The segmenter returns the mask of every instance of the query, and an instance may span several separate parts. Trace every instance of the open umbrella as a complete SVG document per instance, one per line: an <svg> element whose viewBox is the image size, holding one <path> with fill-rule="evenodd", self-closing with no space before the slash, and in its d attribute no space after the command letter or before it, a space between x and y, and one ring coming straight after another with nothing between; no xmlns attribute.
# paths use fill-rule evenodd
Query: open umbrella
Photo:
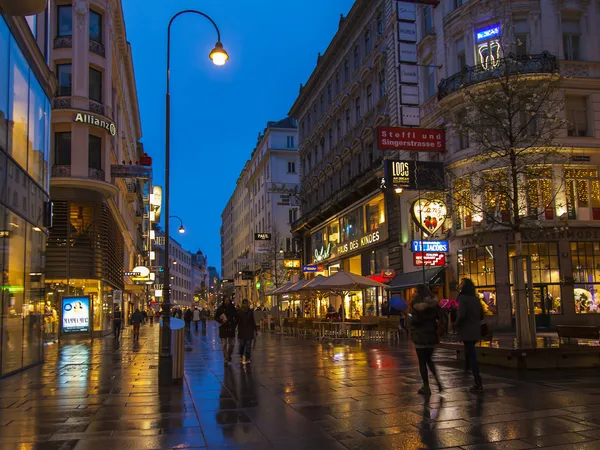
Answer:
<svg viewBox="0 0 600 450"><path fill-rule="evenodd" d="M392 297L390 300L390 307L399 311L405 311L409 308L406 302L403 298L399 297Z"/></svg>
<svg viewBox="0 0 600 450"><path fill-rule="evenodd" d="M344 291L359 291L366 288L375 287L387 288L387 285L350 272L340 271L327 278L318 285L318 288L322 290L326 289Z"/></svg>

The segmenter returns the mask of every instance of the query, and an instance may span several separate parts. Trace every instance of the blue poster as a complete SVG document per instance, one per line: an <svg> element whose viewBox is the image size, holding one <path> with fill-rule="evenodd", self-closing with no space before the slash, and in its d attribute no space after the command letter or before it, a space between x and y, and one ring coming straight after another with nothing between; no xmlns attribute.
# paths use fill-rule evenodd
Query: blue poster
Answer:
<svg viewBox="0 0 600 450"><path fill-rule="evenodd" d="M64 334L83 333L89 333L90 329L90 302L89 297L66 297L62 299L62 331Z"/></svg>

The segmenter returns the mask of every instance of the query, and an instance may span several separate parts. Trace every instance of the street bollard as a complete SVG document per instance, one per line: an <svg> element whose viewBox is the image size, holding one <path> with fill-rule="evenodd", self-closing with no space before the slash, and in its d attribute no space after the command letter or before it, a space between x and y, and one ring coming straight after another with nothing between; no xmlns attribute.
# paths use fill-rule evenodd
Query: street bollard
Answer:
<svg viewBox="0 0 600 450"><path fill-rule="evenodd" d="M172 377L175 382L179 382L183 379L184 373L184 352L185 348L184 329L185 324L183 320L175 318L171 318L170 322L171 334L172 373Z"/></svg>

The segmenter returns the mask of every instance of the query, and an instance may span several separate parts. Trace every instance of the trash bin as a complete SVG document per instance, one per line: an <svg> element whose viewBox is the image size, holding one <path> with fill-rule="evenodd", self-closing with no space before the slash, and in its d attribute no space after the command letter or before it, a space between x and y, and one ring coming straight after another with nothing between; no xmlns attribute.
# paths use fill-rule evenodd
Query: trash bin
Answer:
<svg viewBox="0 0 600 450"><path fill-rule="evenodd" d="M184 350L185 346L184 335L184 326L185 324L183 320L176 318L170 318L171 338L172 369L172 376L173 380L179 380L183 379L184 373Z"/></svg>

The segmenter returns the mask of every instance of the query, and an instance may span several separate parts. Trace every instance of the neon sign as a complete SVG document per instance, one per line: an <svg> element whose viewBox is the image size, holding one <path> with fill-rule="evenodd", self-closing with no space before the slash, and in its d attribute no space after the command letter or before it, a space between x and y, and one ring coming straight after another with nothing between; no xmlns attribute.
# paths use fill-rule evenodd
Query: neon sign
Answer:
<svg viewBox="0 0 600 450"><path fill-rule="evenodd" d="M501 31L500 25L494 25L487 28L481 29L476 31L476 41L478 42L500 36L500 29Z"/></svg>

